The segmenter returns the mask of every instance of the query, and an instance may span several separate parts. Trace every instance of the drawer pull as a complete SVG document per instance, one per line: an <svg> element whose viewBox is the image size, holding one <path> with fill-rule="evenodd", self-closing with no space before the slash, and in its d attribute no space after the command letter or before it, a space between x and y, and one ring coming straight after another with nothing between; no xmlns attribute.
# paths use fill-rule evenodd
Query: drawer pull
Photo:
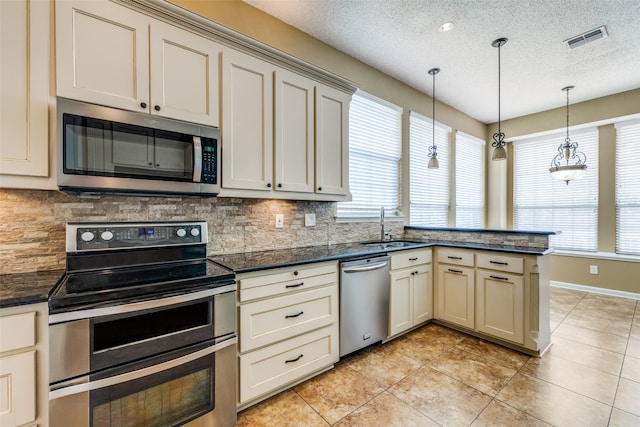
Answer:
<svg viewBox="0 0 640 427"><path fill-rule="evenodd" d="M464 272L462 270L452 269L448 269L449 272L457 273L460 274Z"/></svg>
<svg viewBox="0 0 640 427"><path fill-rule="evenodd" d="M286 285L285 287L288 288L296 288L304 285L304 282L301 282L297 284Z"/></svg>
<svg viewBox="0 0 640 427"><path fill-rule="evenodd" d="M415 261L419 259L416 257L412 257L414 258L409 258L409 261Z"/></svg>
<svg viewBox="0 0 640 427"><path fill-rule="evenodd" d="M505 280L505 281L509 279L506 277L491 275L490 274L490 278L498 280Z"/></svg>
<svg viewBox="0 0 640 427"><path fill-rule="evenodd" d="M293 315L286 315L285 317L286 319L291 318L295 318L300 316L305 313L302 311L298 313Z"/></svg>
<svg viewBox="0 0 640 427"><path fill-rule="evenodd" d="M490 260L490 263L493 264L502 265L506 265L504 266L508 265L508 262L503 262Z"/></svg>
<svg viewBox="0 0 640 427"><path fill-rule="evenodd" d="M447 256L448 259L462 260L462 257L454 256Z"/></svg>
<svg viewBox="0 0 640 427"><path fill-rule="evenodd" d="M300 354L297 358L291 359L290 360L286 360L285 363L291 363L296 362L302 358L303 356L303 354Z"/></svg>

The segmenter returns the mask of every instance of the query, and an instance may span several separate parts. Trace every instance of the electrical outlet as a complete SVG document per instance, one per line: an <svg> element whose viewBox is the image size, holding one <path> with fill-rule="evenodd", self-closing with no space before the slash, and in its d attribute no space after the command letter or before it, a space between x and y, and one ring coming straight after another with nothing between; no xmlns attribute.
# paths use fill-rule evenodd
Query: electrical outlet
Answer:
<svg viewBox="0 0 640 427"><path fill-rule="evenodd" d="M284 226L284 214L276 214L275 219L275 228L283 228Z"/></svg>
<svg viewBox="0 0 640 427"><path fill-rule="evenodd" d="M315 216L315 214L313 213L309 213L305 214L305 227L311 227L316 225Z"/></svg>
<svg viewBox="0 0 640 427"><path fill-rule="evenodd" d="M598 266L596 265L590 265L590 274L596 275L599 274L598 270Z"/></svg>

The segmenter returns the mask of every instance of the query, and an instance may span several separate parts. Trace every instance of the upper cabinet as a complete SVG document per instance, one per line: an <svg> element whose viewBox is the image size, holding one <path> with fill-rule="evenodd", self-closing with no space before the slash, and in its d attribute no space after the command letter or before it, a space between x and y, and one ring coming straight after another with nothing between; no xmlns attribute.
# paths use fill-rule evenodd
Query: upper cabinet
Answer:
<svg viewBox="0 0 640 427"><path fill-rule="evenodd" d="M107 1L56 1L56 55L57 95L63 97L134 111L147 112L151 114L219 127L219 89L218 62L222 47L213 41L152 18L123 6Z"/></svg>
<svg viewBox="0 0 640 427"><path fill-rule="evenodd" d="M348 112L350 95L322 84L309 78L240 52L230 50L224 52L222 63L222 115L223 173L221 196L305 199L312 200L345 200L348 194Z"/></svg>
<svg viewBox="0 0 640 427"><path fill-rule="evenodd" d="M26 1L0 1L0 50L2 57L0 64L0 172L2 176L2 186L18 187L47 188L50 167L49 160L49 117L48 112L50 65L50 51L49 47L50 33L50 2L41 0L30 0Z"/></svg>

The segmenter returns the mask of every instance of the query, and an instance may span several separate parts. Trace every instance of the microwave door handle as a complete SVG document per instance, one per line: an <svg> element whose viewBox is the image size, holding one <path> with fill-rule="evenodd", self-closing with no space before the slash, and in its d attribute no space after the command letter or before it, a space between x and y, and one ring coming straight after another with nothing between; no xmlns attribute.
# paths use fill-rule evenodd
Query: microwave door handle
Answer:
<svg viewBox="0 0 640 427"><path fill-rule="evenodd" d="M194 136L193 139L194 166L193 169L193 182L201 182L202 166L202 147L201 138L198 136Z"/></svg>

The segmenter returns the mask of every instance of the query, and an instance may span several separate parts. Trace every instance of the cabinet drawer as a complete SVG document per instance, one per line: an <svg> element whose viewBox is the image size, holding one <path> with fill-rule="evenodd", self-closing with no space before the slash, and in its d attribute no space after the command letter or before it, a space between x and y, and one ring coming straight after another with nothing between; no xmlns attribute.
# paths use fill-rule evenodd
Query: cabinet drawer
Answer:
<svg viewBox="0 0 640 427"><path fill-rule="evenodd" d="M432 253L430 249L424 250L414 250L404 251L397 253L391 254L391 270L401 269L415 265L429 263L432 261Z"/></svg>
<svg viewBox="0 0 640 427"><path fill-rule="evenodd" d="M338 321L338 286L330 286L241 305L240 309L240 351L245 352L260 347L334 323Z"/></svg>
<svg viewBox="0 0 640 427"><path fill-rule="evenodd" d="M25 313L1 317L0 322L0 352L10 351L35 345L36 341L35 312Z"/></svg>
<svg viewBox="0 0 640 427"><path fill-rule="evenodd" d="M240 301L243 302L266 297L276 296L316 287L328 285L332 283L337 283L337 262L332 262L318 265L313 267L293 268L270 270L264 274L251 277L246 277L240 276L238 281L239 297Z"/></svg>
<svg viewBox="0 0 640 427"><path fill-rule="evenodd" d="M473 267L474 265L474 252L457 249L442 249L438 248L437 251L437 259L439 263L443 263L450 264Z"/></svg>
<svg viewBox="0 0 640 427"><path fill-rule="evenodd" d="M523 270L524 261L522 257L512 256L495 253L477 253L477 266L480 268L522 274Z"/></svg>
<svg viewBox="0 0 640 427"><path fill-rule="evenodd" d="M240 356L240 404L245 402L302 378L314 372L327 367L338 361L338 326L335 322L333 325L260 349Z"/></svg>
<svg viewBox="0 0 640 427"><path fill-rule="evenodd" d="M15 426L34 421L36 417L36 351L28 351L26 352L0 358L0 426Z"/></svg>

